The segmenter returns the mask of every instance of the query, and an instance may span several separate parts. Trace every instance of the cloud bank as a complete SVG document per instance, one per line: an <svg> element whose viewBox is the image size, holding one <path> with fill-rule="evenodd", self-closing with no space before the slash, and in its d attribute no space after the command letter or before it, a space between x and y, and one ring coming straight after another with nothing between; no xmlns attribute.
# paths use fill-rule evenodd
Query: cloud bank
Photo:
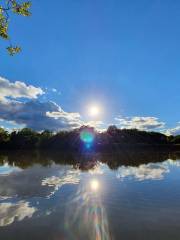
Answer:
<svg viewBox="0 0 180 240"><path fill-rule="evenodd" d="M23 82L17 81L13 83L8 80L4 78L0 77L0 100L5 100L9 97L14 98L12 99L18 98L22 98L35 99L40 95L44 94L44 92L41 88L32 86L33 85L27 85Z"/></svg>
<svg viewBox="0 0 180 240"><path fill-rule="evenodd" d="M12 83L8 80L0 77L0 119L7 121L13 121L13 122L33 129L39 131L46 129L50 130L55 131L62 129L70 129L80 127L82 123L79 113L70 113L63 111L61 107L55 103L51 101L41 102L37 99L39 95L44 94L44 91L40 88L35 87L29 84L29 86L22 82L17 81L14 83ZM21 100L18 98L25 98L26 102Z"/></svg>
<svg viewBox="0 0 180 240"><path fill-rule="evenodd" d="M176 127L172 128L166 130L165 134L170 135L175 135L173 136L180 135L180 122L179 122Z"/></svg>
<svg viewBox="0 0 180 240"><path fill-rule="evenodd" d="M77 113L68 113L63 111L56 103L52 102L41 102L37 100L33 100L35 101L22 102L16 101L0 102L0 118L7 121L13 121L19 124L22 124L29 128L39 131L46 129L53 130L51 131L56 131L60 129L67 129L79 127L81 124L80 115Z"/></svg>
<svg viewBox="0 0 180 240"><path fill-rule="evenodd" d="M117 121L120 128L135 129L150 131L163 128L165 125L165 123L160 121L159 120L158 118L154 117L143 117L136 116L132 117L127 117L123 118L119 117L114 119Z"/></svg>

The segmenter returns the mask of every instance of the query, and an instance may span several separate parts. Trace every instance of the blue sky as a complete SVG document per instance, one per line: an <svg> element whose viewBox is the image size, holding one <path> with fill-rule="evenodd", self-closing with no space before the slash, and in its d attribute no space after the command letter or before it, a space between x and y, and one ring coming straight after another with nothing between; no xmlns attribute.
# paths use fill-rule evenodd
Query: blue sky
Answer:
<svg viewBox="0 0 180 240"><path fill-rule="evenodd" d="M7 79L11 82L20 81L41 88L46 93L38 97L40 101L52 101L58 104L66 112L80 113L82 119L89 121L85 111L87 104L96 103L102 106L104 113L99 119L105 123L115 123L117 118L125 118L128 122L134 117L153 117L164 123L166 128L174 128L179 126L180 116L179 112L180 102L180 70L179 66L180 60L180 2L167 0L152 1L140 0L110 0L56 0L52 1L46 0L32 0L32 17L26 18L18 16L13 17L10 24L10 33L13 43L21 45L23 49L22 53L13 57L9 57L4 49L8 43L1 41L0 76ZM54 87L58 92L51 91Z"/></svg>

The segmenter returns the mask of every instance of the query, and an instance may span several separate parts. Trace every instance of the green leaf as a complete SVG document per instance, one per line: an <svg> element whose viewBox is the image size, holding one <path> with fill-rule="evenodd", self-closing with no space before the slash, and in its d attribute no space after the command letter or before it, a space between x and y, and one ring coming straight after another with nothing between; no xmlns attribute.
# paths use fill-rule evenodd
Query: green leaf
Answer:
<svg viewBox="0 0 180 240"><path fill-rule="evenodd" d="M17 4L15 1L13 4L13 8L12 10L13 12L23 16L30 16L31 14L29 11L30 6L31 8L31 2L27 1L29 2L25 2L21 4Z"/></svg>
<svg viewBox="0 0 180 240"><path fill-rule="evenodd" d="M7 40L9 39L8 29L9 23L9 19L11 16L12 15L8 13L11 11L16 14L18 14L26 17L31 15L31 13L29 10L31 6L31 2L29 1L8 0L4 0L4 4L1 3L0 8L0 38L4 38L2 39ZM21 51L21 48L18 46L14 46L10 45L7 49L8 53L12 56Z"/></svg>
<svg viewBox="0 0 180 240"><path fill-rule="evenodd" d="M7 50L10 56L12 56L20 52L21 50L21 48L17 46L12 47L14 46L11 46L7 47Z"/></svg>
<svg viewBox="0 0 180 240"><path fill-rule="evenodd" d="M4 39L8 39L9 38L8 35L7 30L8 26L6 24L5 27L2 23L2 26L0 21L0 37L2 37Z"/></svg>

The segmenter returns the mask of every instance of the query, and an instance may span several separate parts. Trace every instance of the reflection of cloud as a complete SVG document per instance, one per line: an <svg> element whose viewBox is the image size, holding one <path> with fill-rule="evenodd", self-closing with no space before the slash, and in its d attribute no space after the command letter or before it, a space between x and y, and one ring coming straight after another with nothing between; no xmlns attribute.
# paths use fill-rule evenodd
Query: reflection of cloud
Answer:
<svg viewBox="0 0 180 240"><path fill-rule="evenodd" d="M139 181L148 180L159 180L163 178L164 174L169 172L169 167L162 164L156 164L150 163L148 164L143 164L138 167L133 167L129 166L127 167L123 166L118 169L117 178L121 178L122 179L126 177L133 177Z"/></svg>
<svg viewBox="0 0 180 240"><path fill-rule="evenodd" d="M0 175L0 195L1 199L6 198L12 198L17 197L22 198L47 197L52 194L52 190L56 188L57 189L59 185L74 183L79 182L79 178L80 172L79 170L75 170L71 165L60 165L52 164L51 167L43 167L39 165L35 165L32 167L19 171L14 174L4 175ZM51 176L56 176L57 178L53 177Z"/></svg>
<svg viewBox="0 0 180 240"><path fill-rule="evenodd" d="M28 202L22 201L17 202L19 203L1 203L0 206L0 225L1 227L6 226L12 224L17 218L17 221L21 221L26 217L31 218L34 213L35 213L37 209L33 207L30 207Z"/></svg>
<svg viewBox="0 0 180 240"><path fill-rule="evenodd" d="M162 164L165 166L169 166L167 165L171 166L180 167L180 160L173 160L169 159Z"/></svg>
<svg viewBox="0 0 180 240"><path fill-rule="evenodd" d="M100 175L104 174L104 164L100 163L98 163L95 167L95 168L90 169L88 172L93 175Z"/></svg>
<svg viewBox="0 0 180 240"><path fill-rule="evenodd" d="M8 163L6 163L2 166L0 166L0 175L9 175L9 174L17 171L21 171L20 168L13 166L9 166Z"/></svg>
<svg viewBox="0 0 180 240"><path fill-rule="evenodd" d="M68 170L65 175L61 176L53 176L46 178L42 180L42 185L45 186L54 187L54 191L58 191L57 190L64 185L69 184L78 184L80 180L79 175L80 175L80 171L78 170ZM51 195L55 193L53 192L52 192Z"/></svg>
<svg viewBox="0 0 180 240"><path fill-rule="evenodd" d="M4 196L0 196L0 201L10 199L12 197Z"/></svg>

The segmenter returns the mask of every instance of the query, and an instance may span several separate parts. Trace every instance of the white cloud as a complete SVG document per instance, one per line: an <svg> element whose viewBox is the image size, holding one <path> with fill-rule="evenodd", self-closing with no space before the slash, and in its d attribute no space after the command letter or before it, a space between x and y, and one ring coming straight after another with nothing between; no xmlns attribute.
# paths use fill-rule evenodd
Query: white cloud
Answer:
<svg viewBox="0 0 180 240"><path fill-rule="evenodd" d="M22 97L30 99L34 99L38 97L38 95L40 95L44 94L43 90L41 88L32 86L33 85L27 85L23 82L17 81L13 83L8 80L4 78L0 77L0 100L6 100L8 96L14 99L17 98L22 98Z"/></svg>
<svg viewBox="0 0 180 240"><path fill-rule="evenodd" d="M78 113L69 113L62 111L64 110L59 110L61 111L51 112L47 111L46 114L46 116L52 118L56 120L61 119L61 120L64 119L64 121L67 120L70 122L68 123L74 124L72 123L80 121L80 114Z"/></svg>
<svg viewBox="0 0 180 240"><path fill-rule="evenodd" d="M16 101L11 101L3 102L5 101L0 101L0 118L7 121L13 121L17 124L21 124L25 126L33 129L38 131L42 130L47 129L54 131L56 131L62 129L68 129L75 128L79 127L82 123L80 119L80 115L77 113L68 113L63 111L60 106L53 102L41 102L37 100L33 100L33 101L24 102Z"/></svg>
<svg viewBox="0 0 180 240"><path fill-rule="evenodd" d="M52 92L57 92L57 89L56 88L52 88Z"/></svg>
<svg viewBox="0 0 180 240"><path fill-rule="evenodd" d="M148 180L159 180L163 178L165 173L168 173L169 171L168 165L148 163L150 164L143 164L137 167L127 166L123 166L119 168L117 174L117 178L123 179L127 177L132 177L139 181Z"/></svg>
<svg viewBox="0 0 180 240"><path fill-rule="evenodd" d="M60 106L53 102L49 101L44 102L40 102L37 98L44 93L41 88L26 84L22 82L17 81L12 83L8 80L4 78L0 77L0 119L5 121L19 126L28 127L38 131L48 129L53 131L57 131L63 129L71 129L80 127L82 125L89 125L95 128L100 131L106 130L106 125L101 121L92 121L88 122L82 121L80 114L77 112L65 112ZM136 128L142 130L162 130L166 123L159 121L159 119L155 117L140 117L136 116L134 117L127 117L123 118L119 117L115 118L120 128ZM180 126L175 127L177 128L166 130L176 134L180 132ZM24 97L27 101L18 100L16 99ZM57 93L57 89L53 88L52 91Z"/></svg>
<svg viewBox="0 0 180 240"><path fill-rule="evenodd" d="M105 124L101 121L99 120L95 120L93 121L89 121L84 123L84 125L93 127L99 130L101 130L103 125Z"/></svg>
<svg viewBox="0 0 180 240"><path fill-rule="evenodd" d="M159 119L155 117L143 117L136 116L132 117L126 117L124 118L118 117L114 119L117 121L121 128L133 129L135 128L141 130L153 130L162 128L166 125L165 124L164 122L159 121Z"/></svg>
<svg viewBox="0 0 180 240"><path fill-rule="evenodd" d="M15 220L20 221L21 221L26 217L31 218L36 211L37 209L33 207L29 206L29 203L24 201L20 201L16 203L1 203L0 206L0 227L6 226L12 224Z"/></svg>
<svg viewBox="0 0 180 240"><path fill-rule="evenodd" d="M167 135L172 135L177 136L175 135L180 135L180 122L179 122L176 127L172 128L166 130L165 133Z"/></svg>
<svg viewBox="0 0 180 240"><path fill-rule="evenodd" d="M6 121L13 122L13 123L22 125L33 129L39 131L46 129L52 130L53 131L57 131L63 129L70 129L77 128L81 126L86 124L97 128L97 129L101 127L103 123L100 121L93 121L85 123L81 118L80 114L76 112L67 112L63 111L61 107L55 103L50 101L46 102L41 102L38 100L34 100L25 102L9 100L10 101L0 101L0 118Z"/></svg>
<svg viewBox="0 0 180 240"><path fill-rule="evenodd" d="M44 93L42 89L29 85L29 86L22 82L17 81L14 83L12 83L8 80L0 77L0 119L5 121L24 126L31 128L38 131L46 129L50 130L55 131L62 129L70 129L80 127L83 123L80 118L80 113L69 113L62 110L60 106L53 102L49 101L45 102L41 102L36 98ZM34 100L28 101L14 100L17 98L23 98L30 99Z"/></svg>

